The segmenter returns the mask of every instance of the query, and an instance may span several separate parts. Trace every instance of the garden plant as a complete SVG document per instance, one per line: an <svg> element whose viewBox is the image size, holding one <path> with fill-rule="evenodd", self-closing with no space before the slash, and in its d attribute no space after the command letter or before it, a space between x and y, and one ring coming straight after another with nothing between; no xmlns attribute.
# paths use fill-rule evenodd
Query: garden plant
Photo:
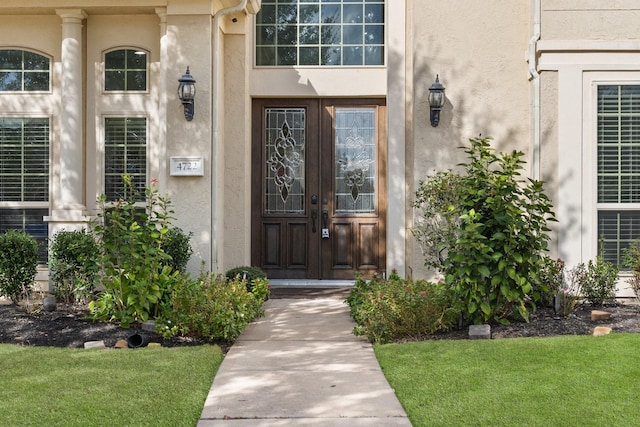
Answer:
<svg viewBox="0 0 640 427"><path fill-rule="evenodd" d="M548 222L555 220L551 202L545 192L541 181L521 178L523 152L497 153L490 146L491 138L471 138L469 147L463 148L469 160L460 165L462 172L440 171L420 182L413 205L419 213L413 232L425 255L425 265L436 269L442 273L446 284L463 303L462 311L465 321L471 323L506 323L515 314L524 319L528 319L530 306L540 301L548 286L540 280L539 274L548 245Z"/></svg>
<svg viewBox="0 0 640 427"><path fill-rule="evenodd" d="M0 295L10 298L13 303L16 303L24 297L28 297L33 287L37 270L38 260L38 245L35 239L23 231L10 230L5 233L0 235Z"/></svg>

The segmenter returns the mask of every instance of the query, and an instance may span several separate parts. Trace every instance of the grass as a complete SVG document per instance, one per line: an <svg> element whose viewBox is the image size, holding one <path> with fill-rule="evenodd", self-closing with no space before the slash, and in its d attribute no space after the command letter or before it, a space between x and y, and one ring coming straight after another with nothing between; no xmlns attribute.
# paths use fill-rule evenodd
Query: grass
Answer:
<svg viewBox="0 0 640 427"><path fill-rule="evenodd" d="M640 406L637 401L640 376L640 334L613 334L605 337L574 336L488 340L429 341L375 346L375 351L382 368L414 426L627 426L640 425Z"/></svg>
<svg viewBox="0 0 640 427"><path fill-rule="evenodd" d="M219 348L215 346L163 348L147 348L132 350L92 350L0 345L0 425L17 426L195 426L200 416L209 389L223 356Z"/></svg>

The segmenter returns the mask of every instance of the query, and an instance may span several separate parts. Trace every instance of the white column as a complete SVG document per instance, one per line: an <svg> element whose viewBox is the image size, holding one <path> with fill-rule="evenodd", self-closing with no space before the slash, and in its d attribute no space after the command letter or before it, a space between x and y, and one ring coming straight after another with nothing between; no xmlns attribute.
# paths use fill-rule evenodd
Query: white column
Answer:
<svg viewBox="0 0 640 427"><path fill-rule="evenodd" d="M45 221L50 222L49 233L50 238L60 230L65 229L69 230L82 228L87 219L84 215L86 208L83 195L84 191L84 177L83 123L84 119L83 108L83 89L84 81L83 76L82 25L87 16L85 12L79 9L63 9L55 11L62 20L61 63L60 90L61 96L59 122L59 139L53 143L57 154L52 157L56 162L51 166L58 171L57 179L52 182L51 216L45 217Z"/></svg>
<svg viewBox="0 0 640 427"><path fill-rule="evenodd" d="M62 18L61 73L61 90L62 104L60 121L59 162L60 179L59 188L59 200L55 201L55 208L66 211L78 211L82 212L85 208L83 201L83 182L84 178L83 167L83 73L82 62L83 58L82 49L82 23L87 16L81 9L70 9L68 10L57 10L57 14Z"/></svg>

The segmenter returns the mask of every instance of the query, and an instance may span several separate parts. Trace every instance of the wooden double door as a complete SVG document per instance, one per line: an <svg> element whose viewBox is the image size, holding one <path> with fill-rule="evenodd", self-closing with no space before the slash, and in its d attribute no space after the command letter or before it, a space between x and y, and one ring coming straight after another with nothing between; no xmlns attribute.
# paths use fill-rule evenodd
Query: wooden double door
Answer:
<svg viewBox="0 0 640 427"><path fill-rule="evenodd" d="M386 110L383 99L255 99L252 108L252 264L261 267L270 278L293 279L353 279L358 273L367 278L386 269Z"/></svg>

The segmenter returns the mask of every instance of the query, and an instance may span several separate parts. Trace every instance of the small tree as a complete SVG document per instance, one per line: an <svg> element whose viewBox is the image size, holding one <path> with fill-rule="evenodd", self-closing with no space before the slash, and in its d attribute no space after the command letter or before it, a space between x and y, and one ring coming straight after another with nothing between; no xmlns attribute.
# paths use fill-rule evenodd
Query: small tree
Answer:
<svg viewBox="0 0 640 427"><path fill-rule="evenodd" d="M426 255L425 265L438 268L445 276L446 282L464 303L464 313L468 321L475 323L506 322L515 310L523 319L528 320L528 310L525 303L540 298L531 291L541 284L538 277L543 255L548 249L547 221L555 220L550 199L545 195L542 181L520 179L523 153L515 151L509 154L497 153L490 147L490 138L471 138L470 147L464 149L469 161L460 165L465 172L460 174L451 171L439 172L420 183L413 206L421 211L421 217L413 231Z"/></svg>
<svg viewBox="0 0 640 427"><path fill-rule="evenodd" d="M16 303L22 298L28 296L34 283L37 270L38 258L38 244L35 239L23 231L10 230L0 236L0 294L6 296Z"/></svg>
<svg viewBox="0 0 640 427"><path fill-rule="evenodd" d="M124 175L124 179L128 196L112 204L108 203L104 195L99 198L100 211L97 222L92 225L92 231L100 246L101 283L105 288L96 301L92 301L89 306L95 318L103 320L118 320L125 326L135 322L143 322L160 314L164 307L169 307L172 290L180 278L180 271L174 271L169 264L172 258L163 251L162 244L171 225L172 213L169 200L159 195L155 188L146 188L144 197L146 207L138 206L137 202L140 198L137 193L130 177Z"/></svg>

